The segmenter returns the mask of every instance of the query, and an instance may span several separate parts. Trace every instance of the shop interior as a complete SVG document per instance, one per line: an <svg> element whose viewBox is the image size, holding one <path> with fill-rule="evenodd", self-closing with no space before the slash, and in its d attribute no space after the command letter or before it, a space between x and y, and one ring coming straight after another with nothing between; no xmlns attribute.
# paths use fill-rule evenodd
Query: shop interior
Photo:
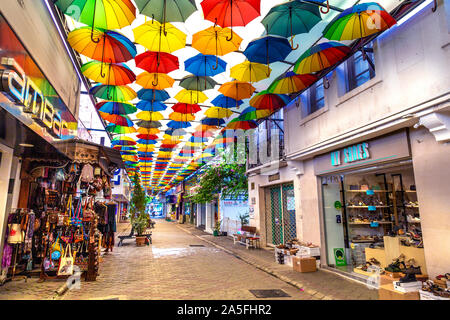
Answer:
<svg viewBox="0 0 450 320"><path fill-rule="evenodd" d="M399 163L373 167L322 177L322 184L328 266L364 278L370 276L376 271L381 273L388 272L400 272L407 273L409 269L414 271L416 275L427 275L425 262L421 228L420 214L414 177L412 161L408 160Z"/></svg>

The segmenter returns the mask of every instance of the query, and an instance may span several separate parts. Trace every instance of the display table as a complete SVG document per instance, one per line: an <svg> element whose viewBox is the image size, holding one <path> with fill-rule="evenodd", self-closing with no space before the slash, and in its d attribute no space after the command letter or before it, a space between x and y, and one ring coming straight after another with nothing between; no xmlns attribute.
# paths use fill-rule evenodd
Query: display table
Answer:
<svg viewBox="0 0 450 320"><path fill-rule="evenodd" d="M378 292L379 292L379 300L420 300L420 296L418 291L414 292L407 292L405 293L394 290L394 287L392 281L388 284L381 285Z"/></svg>

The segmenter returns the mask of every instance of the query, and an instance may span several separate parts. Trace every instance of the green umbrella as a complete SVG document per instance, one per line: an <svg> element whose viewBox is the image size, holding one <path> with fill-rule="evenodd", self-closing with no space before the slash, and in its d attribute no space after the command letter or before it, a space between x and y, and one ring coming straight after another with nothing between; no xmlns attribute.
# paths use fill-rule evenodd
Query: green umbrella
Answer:
<svg viewBox="0 0 450 320"><path fill-rule="evenodd" d="M203 76L188 75L182 79L181 80L179 85L184 88L188 90L192 90L201 91L200 89L204 86L204 90L213 89L217 84L217 82L213 79L211 77Z"/></svg>
<svg viewBox="0 0 450 320"><path fill-rule="evenodd" d="M268 34L281 36L286 38L290 37L291 46L293 47L293 36L299 34L308 32L318 23L322 21L319 9L317 5L295 1L291 1L273 7L261 22L265 27ZM291 49L295 50L298 48L298 45Z"/></svg>
<svg viewBox="0 0 450 320"><path fill-rule="evenodd" d="M183 22L193 13L198 10L197 9L195 4L195 0L135 0L136 5L139 9L140 13L149 17L156 20L162 24L164 24L167 22Z"/></svg>
<svg viewBox="0 0 450 320"><path fill-rule="evenodd" d="M255 120L268 117L269 116L273 113L273 111L268 109L257 109L253 107L247 107L241 114L238 118L240 120Z"/></svg>

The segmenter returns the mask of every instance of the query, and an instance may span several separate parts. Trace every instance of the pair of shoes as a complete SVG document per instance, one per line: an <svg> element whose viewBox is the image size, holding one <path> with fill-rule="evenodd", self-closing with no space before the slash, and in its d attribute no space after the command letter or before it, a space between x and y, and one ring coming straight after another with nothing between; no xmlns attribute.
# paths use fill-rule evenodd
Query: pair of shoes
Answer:
<svg viewBox="0 0 450 320"><path fill-rule="evenodd" d="M406 266L404 261L405 257L402 253L398 258L394 259L392 263L387 267L385 269L386 271L391 272L402 272L402 270L406 269Z"/></svg>

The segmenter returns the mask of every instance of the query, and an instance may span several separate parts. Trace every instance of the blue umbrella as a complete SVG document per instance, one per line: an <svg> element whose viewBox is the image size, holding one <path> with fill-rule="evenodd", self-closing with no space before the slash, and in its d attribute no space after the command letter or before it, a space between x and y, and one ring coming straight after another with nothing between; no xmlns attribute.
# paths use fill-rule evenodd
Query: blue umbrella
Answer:
<svg viewBox="0 0 450 320"><path fill-rule="evenodd" d="M225 122L223 119L215 118L205 118L201 120L201 123L205 125L219 126L226 123Z"/></svg>
<svg viewBox="0 0 450 320"><path fill-rule="evenodd" d="M158 142L155 140L139 139L138 138L137 143L142 144L155 144Z"/></svg>
<svg viewBox="0 0 450 320"><path fill-rule="evenodd" d="M243 53L247 58L251 62L255 62L264 64L268 65L273 62L282 61L289 55L292 50L291 46L289 42L286 38L277 36L267 35L251 41ZM270 69L268 67L268 73L270 73Z"/></svg>
<svg viewBox="0 0 450 320"><path fill-rule="evenodd" d="M238 106L239 106L244 102L241 100L236 100L232 98L225 96L222 94L219 95L211 101L211 104L214 106L225 108L232 108Z"/></svg>
<svg viewBox="0 0 450 320"><path fill-rule="evenodd" d="M208 141L208 138L204 138L200 137L190 136L192 137L188 140L191 142L204 142Z"/></svg>
<svg viewBox="0 0 450 320"><path fill-rule="evenodd" d="M153 101L153 102L145 100L140 100L136 105L137 108L143 111L164 111L167 107L167 106L159 101Z"/></svg>
<svg viewBox="0 0 450 320"><path fill-rule="evenodd" d="M142 89L137 92L138 98L142 100L153 101L164 101L170 98L170 96L166 90L143 89Z"/></svg>
<svg viewBox="0 0 450 320"><path fill-rule="evenodd" d="M143 152L139 151L138 154L139 157L149 157L153 155L155 153L153 152Z"/></svg>
<svg viewBox="0 0 450 320"><path fill-rule="evenodd" d="M191 124L189 122L177 121L172 120L167 123L167 127L174 129L176 129L187 128L191 126Z"/></svg>
<svg viewBox="0 0 450 320"><path fill-rule="evenodd" d="M174 134L178 135L182 136L180 135L185 135L186 133L186 131L180 128L178 129L171 129L165 130L165 134L173 136Z"/></svg>
<svg viewBox="0 0 450 320"><path fill-rule="evenodd" d="M185 63L185 70L197 76L214 76L223 72L225 72L227 63L221 59L220 59L213 55L204 55L200 53L199 54L186 60ZM216 65L216 59L217 61L217 67L214 69Z"/></svg>
<svg viewBox="0 0 450 320"><path fill-rule="evenodd" d="M174 148L160 148L159 151L169 151L169 152L174 150L172 149Z"/></svg>

